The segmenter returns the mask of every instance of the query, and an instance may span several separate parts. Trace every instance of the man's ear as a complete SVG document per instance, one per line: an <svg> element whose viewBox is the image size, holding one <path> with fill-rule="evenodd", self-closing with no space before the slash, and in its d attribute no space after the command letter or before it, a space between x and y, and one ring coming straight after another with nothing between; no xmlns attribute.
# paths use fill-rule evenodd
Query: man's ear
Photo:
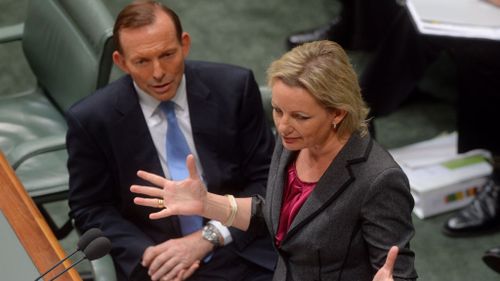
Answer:
<svg viewBox="0 0 500 281"><path fill-rule="evenodd" d="M121 70L127 73L129 73L129 71L126 63L125 58L120 52L115 50L112 55L113 61Z"/></svg>
<svg viewBox="0 0 500 281"><path fill-rule="evenodd" d="M188 32L183 32L181 38L182 50L183 56L185 59L188 55L190 50L191 42L191 38Z"/></svg>

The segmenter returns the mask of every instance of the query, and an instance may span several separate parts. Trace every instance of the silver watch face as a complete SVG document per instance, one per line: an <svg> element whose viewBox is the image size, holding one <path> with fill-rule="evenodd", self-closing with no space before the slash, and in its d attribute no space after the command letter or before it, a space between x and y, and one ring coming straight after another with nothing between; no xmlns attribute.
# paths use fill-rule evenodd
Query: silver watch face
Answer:
<svg viewBox="0 0 500 281"><path fill-rule="evenodd" d="M220 239L219 234L213 225L209 224L208 224L202 228L202 236L203 238L216 246L220 246Z"/></svg>

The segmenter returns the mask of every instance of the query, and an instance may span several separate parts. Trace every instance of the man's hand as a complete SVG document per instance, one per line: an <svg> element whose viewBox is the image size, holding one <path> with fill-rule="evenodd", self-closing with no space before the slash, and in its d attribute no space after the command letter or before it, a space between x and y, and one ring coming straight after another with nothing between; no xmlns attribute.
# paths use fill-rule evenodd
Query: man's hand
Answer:
<svg viewBox="0 0 500 281"><path fill-rule="evenodd" d="M379 270L376 274L373 279L373 281L393 281L393 270L396 259L399 251L398 247L394 246L389 250L386 260L386 261L383 267L379 269Z"/></svg>
<svg viewBox="0 0 500 281"><path fill-rule="evenodd" d="M152 280L183 280L190 276L199 267L199 261L203 259L208 253L213 250L213 245L202 238L201 231L198 231L182 238L168 240L158 245L147 248L143 255L142 265L148 268L148 272Z"/></svg>

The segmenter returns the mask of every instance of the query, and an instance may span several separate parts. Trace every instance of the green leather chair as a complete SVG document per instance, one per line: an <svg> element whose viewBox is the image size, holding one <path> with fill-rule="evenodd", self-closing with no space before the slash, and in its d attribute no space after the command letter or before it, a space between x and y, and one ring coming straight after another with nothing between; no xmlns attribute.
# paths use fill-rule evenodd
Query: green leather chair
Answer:
<svg viewBox="0 0 500 281"><path fill-rule="evenodd" d="M268 122L274 134L276 134L276 130L274 124L272 112L272 107L271 102L272 94L271 89L267 86L260 86L259 88L263 105L265 115Z"/></svg>
<svg viewBox="0 0 500 281"><path fill-rule="evenodd" d="M0 29L0 43L21 40L24 54L38 82L34 89L21 93L1 93L0 98L0 147L28 192L45 215L44 203L65 198L68 190L68 175L66 167L67 154L65 148L65 139L66 125L63 112L74 103L108 82L111 65L113 19L106 7L99 1L93 0L78 1L68 0L50 0L38 1L34 0L29 2L27 16L25 23ZM48 220L59 238L68 232L69 223L59 233L48 215Z"/></svg>
<svg viewBox="0 0 500 281"><path fill-rule="evenodd" d="M24 186L39 208L58 238L66 236L73 228L69 219L61 229L54 223L44 207L45 203L67 198L68 186L68 174L66 166L67 156L65 145L66 123L64 119L64 113L72 104L108 83L112 64L112 31L114 20L107 9L100 0L29 0L25 23L0 28L0 44L20 41L26 59L37 81L33 89L22 93L0 93L0 149L6 156Z"/></svg>

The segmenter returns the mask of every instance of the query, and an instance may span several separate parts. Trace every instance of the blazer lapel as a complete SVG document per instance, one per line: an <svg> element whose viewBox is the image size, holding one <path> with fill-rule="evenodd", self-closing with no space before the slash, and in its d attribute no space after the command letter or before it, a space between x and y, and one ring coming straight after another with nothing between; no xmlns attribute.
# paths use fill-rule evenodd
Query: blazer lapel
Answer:
<svg viewBox="0 0 500 281"><path fill-rule="evenodd" d="M292 152L283 148L283 146L279 143L275 149L275 153L273 161L279 161L278 165L271 167L269 174L267 191L271 194L265 197L270 201L265 204L268 206L270 212L269 216L271 219L271 230L273 234L276 234L278 229L283 197L283 193L287 178L287 168L289 164L296 156L296 152ZM278 139L277 142L281 142Z"/></svg>
<svg viewBox="0 0 500 281"><path fill-rule="evenodd" d="M193 136L194 142L199 159L203 169L203 173L202 177L208 186L220 186L220 169L218 168L219 158L217 151L217 147L219 147L219 142L218 133L220 125L217 116L219 116L219 108L217 103L213 102L210 98L211 93L209 88L205 85L187 63L185 68L186 82L186 90Z"/></svg>
<svg viewBox="0 0 500 281"><path fill-rule="evenodd" d="M342 193L355 179L350 166L355 163L366 161L367 157L371 148L372 141L369 136L361 138L358 133L354 133L347 143L334 160L325 173L318 182L317 185L297 214L292 223L288 232L283 241L284 242L292 236L305 224L311 221L318 214L327 207L342 194Z"/></svg>
<svg viewBox="0 0 500 281"><path fill-rule="evenodd" d="M128 75L124 80L123 86L116 98L115 107L118 117L113 127L113 136L115 140L121 140L113 145L117 146L117 151L122 152L120 156L129 161L125 166L129 167L142 169L151 172L164 176L155 146L153 142L141 109L139 103L137 94L134 89L131 78ZM134 176L137 171L130 171ZM134 157L131 159L127 157Z"/></svg>

